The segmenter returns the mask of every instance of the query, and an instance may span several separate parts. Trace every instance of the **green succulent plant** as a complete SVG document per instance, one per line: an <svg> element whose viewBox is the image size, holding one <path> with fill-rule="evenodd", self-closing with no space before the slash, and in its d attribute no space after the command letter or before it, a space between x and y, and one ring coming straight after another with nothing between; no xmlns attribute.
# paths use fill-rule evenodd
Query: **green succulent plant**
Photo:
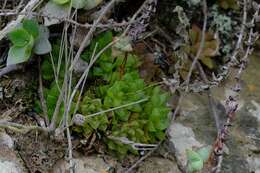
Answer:
<svg viewBox="0 0 260 173"><path fill-rule="evenodd" d="M129 152L136 154L139 153L129 145L124 144L118 141L112 140L109 136L121 138L126 138L131 141L139 143L155 143L165 138L164 130L168 127L169 121L169 114L170 110L166 105L169 94L161 90L159 86L155 87L149 87L140 76L138 70L140 63L138 57L130 53L126 56L122 54L116 56L112 56L112 49L108 49L99 58L91 70L92 77L98 78L106 81L93 89L88 88L81 100L80 99L78 113L84 116L84 122L73 126L72 129L77 133L88 138L93 133L98 133L104 136L104 141L107 145L109 150L115 152L118 156L122 158ZM81 57L84 60L88 61L96 45L98 44L97 51L105 47L113 38L111 32L106 32L95 38L94 39ZM44 94L47 103L49 118L53 114L59 94L57 85L53 84L50 87L46 87ZM50 58L47 57L42 64L42 74L44 80L49 82L54 80L53 72ZM148 100L137 104L89 117L89 115L138 101L144 99ZM58 46L53 45L53 49L52 53L54 58L58 56ZM120 69L124 67L123 73ZM60 115L63 113L62 107ZM60 75L59 78L64 79ZM72 110L74 111L74 106Z"/></svg>
<svg viewBox="0 0 260 173"><path fill-rule="evenodd" d="M168 117L170 110L166 105L169 94L161 90L160 87L147 87L147 85L139 75L138 68L141 63L137 56L130 53L126 54L122 53L117 56L112 56L112 49L109 49L103 53L97 61L92 69L92 75L106 81L106 83L99 86L95 91L94 96L91 100L89 97L85 96L80 104L82 114L87 116L87 115L116 107L141 100L145 98L149 98L148 101L112 111L108 113L100 115L90 119L86 120L83 127L81 127L81 131L87 135L97 130L103 132L106 126L106 133L112 136L121 138L122 137L134 142L143 143L155 143L160 140L164 139L165 135L164 130L169 126L169 117ZM98 52L114 39L111 32L105 32L95 38L87 49L83 54L82 59L89 60L96 45L98 45L97 50ZM106 137L105 142L110 150L114 151L118 156L123 157L129 152L137 154L138 152L128 145L123 144L117 141L107 138ZM123 73L119 70L124 67ZM120 45L116 45L115 49L121 46ZM84 107L84 113L82 107Z"/></svg>
<svg viewBox="0 0 260 173"><path fill-rule="evenodd" d="M51 51L51 46L48 40L49 35L48 30L46 27L38 25L38 23L34 20L25 19L17 28L8 33L8 37L11 42L12 42L12 46L10 48L8 53L7 64L8 65L16 64L28 61L30 57L32 52L33 52L40 55L45 54Z"/></svg>
<svg viewBox="0 0 260 173"><path fill-rule="evenodd" d="M201 148L196 151L189 149L186 152L188 161L187 168L187 172L190 173L191 173L203 170L204 164L209 158L211 153L212 147L213 146L206 146Z"/></svg>
<svg viewBox="0 0 260 173"><path fill-rule="evenodd" d="M100 131L105 132L107 128L109 122L106 114L101 114L101 115L88 118L86 118L86 119L83 126L74 127L74 131L75 131L82 134L87 137L93 133L93 131ZM102 99L93 99L86 95L80 103L80 107L79 112L83 114L83 115L87 115L89 114L98 112L103 110L103 106L101 100Z"/></svg>

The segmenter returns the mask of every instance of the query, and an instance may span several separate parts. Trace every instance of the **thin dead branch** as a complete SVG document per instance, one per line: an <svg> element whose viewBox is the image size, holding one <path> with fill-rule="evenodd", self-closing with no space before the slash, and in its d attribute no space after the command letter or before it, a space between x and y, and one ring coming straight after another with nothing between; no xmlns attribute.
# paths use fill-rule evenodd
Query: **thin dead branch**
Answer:
<svg viewBox="0 0 260 173"><path fill-rule="evenodd" d="M21 12L21 15L18 16L16 20L12 21L8 24L7 25L7 26L0 31L0 40L1 40L11 31L19 24L20 24L22 20L27 16L24 14L33 11L34 8L42 2L42 0L30 0L26 6L25 6Z"/></svg>
<svg viewBox="0 0 260 173"><path fill-rule="evenodd" d="M189 88L189 84L191 79L191 76L197 62L201 55L202 51L204 47L205 41L205 36L207 25L207 1L205 0L203 0L203 11L204 17L203 26L200 42L199 48L194 59L190 68L187 76L185 81L186 87L185 92L188 92Z"/></svg>
<svg viewBox="0 0 260 173"><path fill-rule="evenodd" d="M241 86L240 88L241 83L241 79L240 78L242 73L246 67L248 61L248 57L250 53L252 53L253 48L252 47L253 44L258 36L258 34L254 33L254 26L253 28L256 19L259 14L259 12L260 6L258 6L249 24L250 27L249 32L248 39L244 42L247 47L243 57L240 62L238 71L237 72L235 79L236 81L233 88L232 88L235 94L233 95L228 96L225 107L227 116L226 122L219 132L216 140L213 147L213 153L212 158L217 161L216 162L216 166L212 169L212 171L210 172L217 173L221 172L221 168L223 160L223 154L224 144L229 131L229 129L234 118L236 114L238 106L238 104L237 100L239 96L239 92L241 91ZM245 1L244 5L246 10L244 12L247 10L247 3L249 3L245 0Z"/></svg>
<svg viewBox="0 0 260 173"><path fill-rule="evenodd" d="M130 173L137 167L146 159L150 156L158 149L162 142L160 142L155 148L151 150L145 155L138 160L138 161L125 171L125 173Z"/></svg>

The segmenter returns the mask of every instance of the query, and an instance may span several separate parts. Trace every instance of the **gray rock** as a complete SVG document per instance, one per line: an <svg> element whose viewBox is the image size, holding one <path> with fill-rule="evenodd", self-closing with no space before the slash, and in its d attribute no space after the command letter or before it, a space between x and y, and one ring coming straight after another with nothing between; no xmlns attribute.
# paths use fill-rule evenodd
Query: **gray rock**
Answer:
<svg viewBox="0 0 260 173"><path fill-rule="evenodd" d="M0 151L0 173L26 173L28 172L24 166L22 161L15 152L11 149L5 146L1 146Z"/></svg>
<svg viewBox="0 0 260 173"><path fill-rule="evenodd" d="M21 173L21 170L20 169L14 162L10 161L0 161L0 173Z"/></svg>
<svg viewBox="0 0 260 173"><path fill-rule="evenodd" d="M147 159L138 167L137 173L181 173L180 170L179 170L176 162L171 161L167 159L156 157L151 157Z"/></svg>
<svg viewBox="0 0 260 173"><path fill-rule="evenodd" d="M200 142L196 140L195 135L193 131L190 127L186 127L179 123L174 123L170 126L169 131L170 141L173 145L176 158L183 168L186 166L187 162L186 150L189 149L195 148L199 148L203 146Z"/></svg>
<svg viewBox="0 0 260 173"><path fill-rule="evenodd" d="M101 158L97 156L88 156L90 157L75 158L73 161L75 165L75 173L97 173L108 172L111 168L112 167ZM68 162L64 160L61 160L57 162L52 171L52 173L67 173L68 170L69 172L69 164Z"/></svg>
<svg viewBox="0 0 260 173"><path fill-rule="evenodd" d="M11 149L14 147L14 142L12 138L4 132L0 132L0 145L1 147L5 146Z"/></svg>
<svg viewBox="0 0 260 173"><path fill-rule="evenodd" d="M260 157L248 157L247 162L248 160L250 171L250 172L259 173L260 173Z"/></svg>

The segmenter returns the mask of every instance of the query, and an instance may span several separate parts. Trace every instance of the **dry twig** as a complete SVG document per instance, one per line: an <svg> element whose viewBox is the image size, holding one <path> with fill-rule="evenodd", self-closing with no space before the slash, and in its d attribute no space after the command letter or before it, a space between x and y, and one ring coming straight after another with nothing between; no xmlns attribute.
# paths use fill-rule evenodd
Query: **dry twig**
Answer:
<svg viewBox="0 0 260 173"><path fill-rule="evenodd" d="M235 83L233 88L232 88L235 93L235 95L231 95L227 98L225 107L226 109L227 118L225 123L218 134L216 141L215 141L213 150L214 150L212 158L217 162L215 167L212 170L213 173L218 173L221 171L221 167L223 159L223 153L224 143L228 134L229 126L230 128L233 119L234 119L238 106L237 99L241 90L240 83L241 82L240 78L243 71L246 67L248 61L248 57L250 53L251 53L253 49L252 46L255 41L256 38L255 38L257 34L254 33L254 29L253 27L256 19L259 14L260 5L258 5L256 11L253 16L249 24L250 28L248 38L246 42L247 48L242 59L241 60L239 66L235 79L236 79L236 83ZM247 11L247 0L244 0L244 7L244 12Z"/></svg>
<svg viewBox="0 0 260 173"><path fill-rule="evenodd" d="M26 17L25 13L31 12L35 6L40 5L38 4L42 2L42 0L32 0L28 2L28 3L21 12L22 14L17 17L17 19L11 22L4 28L0 31L0 40L1 40L11 31L19 24L20 24L22 20Z"/></svg>
<svg viewBox="0 0 260 173"><path fill-rule="evenodd" d="M191 76L197 62L200 57L204 47L205 40L205 36L207 24L207 1L205 0L203 0L203 11L204 17L202 33L201 37L200 42L199 48L194 59L190 68L187 76L185 81L186 87L185 92L188 92L189 88L189 84L191 79Z"/></svg>

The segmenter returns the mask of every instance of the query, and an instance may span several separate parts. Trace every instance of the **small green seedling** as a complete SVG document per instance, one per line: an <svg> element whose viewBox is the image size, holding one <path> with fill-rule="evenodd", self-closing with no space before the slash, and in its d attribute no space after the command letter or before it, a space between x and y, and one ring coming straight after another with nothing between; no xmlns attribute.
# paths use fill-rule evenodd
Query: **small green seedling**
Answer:
<svg viewBox="0 0 260 173"><path fill-rule="evenodd" d="M205 146L207 147L203 147L196 151L189 149L186 152L188 161L187 170L188 173L192 173L194 172L201 171L203 168L205 162L209 159L212 148L211 146Z"/></svg>
<svg viewBox="0 0 260 173"><path fill-rule="evenodd" d="M28 61L30 57L32 52L41 55L41 54L45 54L51 51L51 46L48 40L49 35L48 33L48 29L43 26L39 26L37 22L33 20L31 20L25 19L20 26L19 26L8 34L8 37L12 43L12 45L10 48L8 53L7 64L8 65L16 64Z"/></svg>

